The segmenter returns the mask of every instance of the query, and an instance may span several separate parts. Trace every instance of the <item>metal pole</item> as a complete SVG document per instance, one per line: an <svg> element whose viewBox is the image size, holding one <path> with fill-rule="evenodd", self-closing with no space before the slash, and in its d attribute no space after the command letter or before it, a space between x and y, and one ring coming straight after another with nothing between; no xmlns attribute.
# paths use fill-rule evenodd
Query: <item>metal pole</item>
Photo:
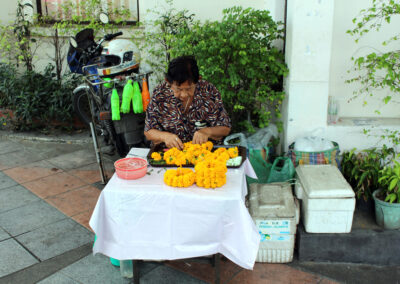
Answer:
<svg viewBox="0 0 400 284"><path fill-rule="evenodd" d="M94 129L93 123L91 122L90 121L90 125L93 141L94 147L96 155L97 162L99 165L100 174L102 179L102 184L106 184L106 177L104 172L103 161L102 163L101 153L99 149L98 144L96 132Z"/></svg>

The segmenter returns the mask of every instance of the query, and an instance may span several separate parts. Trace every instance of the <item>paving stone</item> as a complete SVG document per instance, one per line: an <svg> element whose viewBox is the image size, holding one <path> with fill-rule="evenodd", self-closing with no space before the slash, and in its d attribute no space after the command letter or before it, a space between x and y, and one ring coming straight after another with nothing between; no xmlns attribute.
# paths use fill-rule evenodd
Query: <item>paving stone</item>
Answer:
<svg viewBox="0 0 400 284"><path fill-rule="evenodd" d="M51 163L55 165L59 168L66 170L73 169L87 165L96 162L96 158L94 150L87 149L83 149L83 150L76 151L71 153L60 155L56 157L47 160Z"/></svg>
<svg viewBox="0 0 400 284"><path fill-rule="evenodd" d="M74 220L83 226L88 229L88 230L93 232L92 228L90 227L89 222L93 212L93 209L91 209L86 211L85 211L76 215L72 216L73 221Z"/></svg>
<svg viewBox="0 0 400 284"><path fill-rule="evenodd" d="M25 206L10 210L6 212L0 213L0 225L13 236L14 236L31 231L45 225L67 218L66 216L50 205L43 201L38 201L36 202L32 202Z"/></svg>
<svg viewBox="0 0 400 284"><path fill-rule="evenodd" d="M60 272L58 272L41 281L37 282L37 284L79 284L81 283L74 280Z"/></svg>
<svg viewBox="0 0 400 284"><path fill-rule="evenodd" d="M101 191L96 188L92 186L86 186L76 189L54 196L48 198L45 200L65 214L70 217L87 211L94 209Z"/></svg>
<svg viewBox="0 0 400 284"><path fill-rule="evenodd" d="M6 188L16 185L17 185L17 182L16 182L12 179L2 172L0 172L0 190Z"/></svg>
<svg viewBox="0 0 400 284"><path fill-rule="evenodd" d="M256 263L253 268L253 270L242 269L233 279L229 281L229 284L240 284L263 283L267 284L284 283L299 283L318 284L322 279L317 275L301 271L290 267L285 264L263 263Z"/></svg>
<svg viewBox="0 0 400 284"><path fill-rule="evenodd" d="M47 225L25 234L16 237L17 240L42 261L53 257L93 241L94 237L94 234L90 232L85 228L71 219L65 219L48 225Z"/></svg>
<svg viewBox="0 0 400 284"><path fill-rule="evenodd" d="M61 270L60 272L77 281L80 283L91 284L109 284L113 283L117 284L130 283L131 279L121 277L119 267L116 267L111 264L109 258L100 254L95 255L90 255Z"/></svg>
<svg viewBox="0 0 400 284"><path fill-rule="evenodd" d="M57 169L54 165L44 160L43 160L32 163L23 165L9 169L4 171L4 173L13 179L17 182L21 184L31 181L35 180L58 173L62 171L61 169Z"/></svg>
<svg viewBox="0 0 400 284"><path fill-rule="evenodd" d="M0 154L3 154L11 152L19 151L24 148L23 147L21 144L11 141L0 141Z"/></svg>
<svg viewBox="0 0 400 284"><path fill-rule="evenodd" d="M208 283L213 283L215 279L215 270L211 263L211 259L202 259L206 262L200 262L193 260L188 259L186 260L180 260L166 261L165 265L172 268L183 272ZM225 257L221 257L220 262L220 279L221 283L227 283L233 277L239 273L243 268L237 265Z"/></svg>
<svg viewBox="0 0 400 284"><path fill-rule="evenodd" d="M166 266L159 266L148 273L140 277L140 284L151 284L155 283L160 284L182 283L189 284L203 284L208 283L192 277L182 272L173 269Z"/></svg>
<svg viewBox="0 0 400 284"><path fill-rule="evenodd" d="M88 183L92 184L101 181L101 176L98 163L96 162L97 163L92 163L88 165L68 171L68 173L80 178L81 179ZM104 159L103 168L106 175L107 175L108 179L110 179L115 171L113 162Z"/></svg>
<svg viewBox="0 0 400 284"><path fill-rule="evenodd" d="M309 274L322 275L325 277L329 277L331 279L326 278L322 279L318 284L344 283L359 284L396 284L400 283L400 266L395 266L391 265L387 266L347 263L321 262L316 262L312 261L308 262L303 262L295 259L290 265L297 269L308 272Z"/></svg>
<svg viewBox="0 0 400 284"><path fill-rule="evenodd" d="M70 153L84 149L87 151L94 153L93 147L90 148L91 145L82 145L74 144L62 143L46 142L36 143L38 142L31 144L31 147L37 154L46 159L51 158Z"/></svg>
<svg viewBox="0 0 400 284"><path fill-rule="evenodd" d="M1 228L0 229L0 241L2 241L11 237L8 233Z"/></svg>
<svg viewBox="0 0 400 284"><path fill-rule="evenodd" d="M37 196L33 194L22 186L18 185L17 185L1 190L0 191L0 213L3 212L23 206L24 206L29 203L32 202L40 200Z"/></svg>
<svg viewBox="0 0 400 284"><path fill-rule="evenodd" d="M86 185L83 181L65 172L61 172L55 174L32 181L23 184L25 187L38 196L43 199L45 199L51 196L55 196L73 189Z"/></svg>
<svg viewBox="0 0 400 284"><path fill-rule="evenodd" d="M1 154L0 157L0 170L3 170L34 162L44 159L32 151L20 150L22 151L9 152L5 154Z"/></svg>
<svg viewBox="0 0 400 284"><path fill-rule="evenodd" d="M0 277L2 277L32 265L39 262L36 259L21 246L13 239L9 239L0 242Z"/></svg>

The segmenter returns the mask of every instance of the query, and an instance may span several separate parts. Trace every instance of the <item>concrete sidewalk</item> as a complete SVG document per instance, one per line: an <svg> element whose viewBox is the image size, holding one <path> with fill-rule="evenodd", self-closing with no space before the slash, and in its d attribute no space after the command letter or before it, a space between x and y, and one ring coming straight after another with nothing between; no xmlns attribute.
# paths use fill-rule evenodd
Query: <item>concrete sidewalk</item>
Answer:
<svg viewBox="0 0 400 284"><path fill-rule="evenodd" d="M122 278L117 267L112 266L107 256L91 254L94 236L88 224L92 212L102 188L101 181L91 139L87 131L71 135L46 136L34 134L17 134L0 131L0 283L128 283L132 280ZM245 270L226 259L222 260L221 283L400 283L400 268L396 267L333 263L300 262L295 259L291 264L267 264L257 263L252 271ZM170 261L168 262L149 262L141 263L141 283L213 283L213 270L210 265L199 263L187 263L183 261ZM113 162L120 157L104 155L106 171L109 176L113 174Z"/></svg>

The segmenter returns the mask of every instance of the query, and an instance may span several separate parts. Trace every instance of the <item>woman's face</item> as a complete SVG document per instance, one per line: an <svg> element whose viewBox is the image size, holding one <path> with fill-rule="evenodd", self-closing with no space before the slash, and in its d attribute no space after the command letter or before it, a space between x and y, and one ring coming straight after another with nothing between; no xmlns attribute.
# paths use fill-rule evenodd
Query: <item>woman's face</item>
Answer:
<svg viewBox="0 0 400 284"><path fill-rule="evenodd" d="M186 101L189 98L194 96L194 95L196 84L188 81L186 81L184 82L178 86L176 82L174 82L171 84L171 88L174 94L174 96L182 101Z"/></svg>

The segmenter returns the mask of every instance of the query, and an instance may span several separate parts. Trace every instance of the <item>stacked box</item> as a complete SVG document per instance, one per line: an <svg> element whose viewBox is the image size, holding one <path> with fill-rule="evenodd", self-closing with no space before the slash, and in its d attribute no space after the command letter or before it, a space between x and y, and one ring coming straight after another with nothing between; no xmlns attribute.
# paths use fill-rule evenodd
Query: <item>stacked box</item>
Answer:
<svg viewBox="0 0 400 284"><path fill-rule="evenodd" d="M301 216L306 232L313 233L349 233L351 230L355 205L355 195L352 189L336 166L330 165L300 165L296 168L297 182L295 188L295 193L297 198L302 200L301 209Z"/></svg>
<svg viewBox="0 0 400 284"><path fill-rule="evenodd" d="M262 184L254 183L250 185L250 200L249 211L258 229L261 236L261 240L258 254L256 260L258 262L281 263L292 262L293 256L294 244L296 229L299 219L298 207L295 203L290 184L288 183L280 183Z"/></svg>

